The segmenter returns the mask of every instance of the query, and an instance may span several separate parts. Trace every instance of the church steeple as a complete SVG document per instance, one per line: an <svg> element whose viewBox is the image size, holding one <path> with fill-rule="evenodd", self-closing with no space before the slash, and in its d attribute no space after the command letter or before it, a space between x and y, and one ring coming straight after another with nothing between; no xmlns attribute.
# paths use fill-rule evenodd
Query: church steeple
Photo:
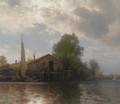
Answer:
<svg viewBox="0 0 120 104"><path fill-rule="evenodd" d="M25 54L25 50L23 40L23 34L21 34L21 68L20 73L22 77L25 77L26 71L26 63Z"/></svg>

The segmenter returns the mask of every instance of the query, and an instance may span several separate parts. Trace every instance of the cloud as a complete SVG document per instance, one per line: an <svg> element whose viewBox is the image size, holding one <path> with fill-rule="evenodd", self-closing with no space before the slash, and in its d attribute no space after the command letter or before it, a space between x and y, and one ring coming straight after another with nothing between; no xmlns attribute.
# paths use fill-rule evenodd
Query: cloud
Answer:
<svg viewBox="0 0 120 104"><path fill-rule="evenodd" d="M0 20L0 28L6 31L17 32L15 33L20 33L30 28L35 26L35 24L43 24L54 29L56 31L61 32L61 34L66 33L75 33L79 36L83 35L87 37L88 38L104 42L105 43L114 45L115 43L114 44L115 41L120 42L117 40L119 37L118 33L119 35L120 30L118 29L120 22L120 18L119 20L120 12L119 14L120 9L119 4L120 2L117 0L116 1L110 0L69 0L69 2L65 0L58 0L60 1L52 0L30 0L32 1L26 0L1 0L0 2L1 6L0 15L1 19Z"/></svg>
<svg viewBox="0 0 120 104"><path fill-rule="evenodd" d="M55 0L54 3L59 6L55 7L49 8L42 8L42 13L41 13L44 18L44 23L61 32L62 33L70 33L75 32L78 36L83 35L93 40L97 40L108 44L111 45L115 45L117 40L118 43L119 41L119 34L120 30L118 29L120 22L119 15L120 17L119 12L120 8L119 8L117 3L115 1L109 0L103 1L105 0L84 0L86 1L80 0L71 0L68 2L64 1L66 0L61 0L61 1L56 3Z"/></svg>
<svg viewBox="0 0 120 104"><path fill-rule="evenodd" d="M21 2L21 0L0 0L3 1L8 4L8 5L12 7L15 6L19 6Z"/></svg>

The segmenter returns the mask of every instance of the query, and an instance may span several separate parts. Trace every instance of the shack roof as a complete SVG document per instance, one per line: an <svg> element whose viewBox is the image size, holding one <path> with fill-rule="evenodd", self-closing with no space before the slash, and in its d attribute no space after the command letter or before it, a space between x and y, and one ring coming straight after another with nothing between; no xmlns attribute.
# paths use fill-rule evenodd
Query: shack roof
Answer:
<svg viewBox="0 0 120 104"><path fill-rule="evenodd" d="M55 60L56 58L55 57L49 54L45 55L39 58L35 59L27 64L30 64L35 63L41 60L46 57L50 56L54 58Z"/></svg>
<svg viewBox="0 0 120 104"><path fill-rule="evenodd" d="M0 70L6 70L10 69L10 65L8 64L2 66L1 65Z"/></svg>

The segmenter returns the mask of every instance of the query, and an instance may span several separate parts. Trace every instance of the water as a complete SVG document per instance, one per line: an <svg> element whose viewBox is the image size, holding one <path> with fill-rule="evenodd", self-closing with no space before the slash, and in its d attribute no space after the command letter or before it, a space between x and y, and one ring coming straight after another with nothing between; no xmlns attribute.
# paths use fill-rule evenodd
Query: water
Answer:
<svg viewBox="0 0 120 104"><path fill-rule="evenodd" d="M58 84L52 83L26 83L28 84L24 83L0 83L0 104L120 104L120 81L116 81L118 80L114 81L94 81L82 82L78 84L74 83L69 84L67 83Z"/></svg>

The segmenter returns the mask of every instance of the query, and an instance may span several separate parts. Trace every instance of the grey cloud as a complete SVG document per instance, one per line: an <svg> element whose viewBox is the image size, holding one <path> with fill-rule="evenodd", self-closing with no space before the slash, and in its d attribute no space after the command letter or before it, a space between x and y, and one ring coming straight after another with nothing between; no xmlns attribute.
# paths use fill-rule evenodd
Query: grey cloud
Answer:
<svg viewBox="0 0 120 104"><path fill-rule="evenodd" d="M75 15L77 15L81 20L81 18L83 19L82 23L79 24L79 23L76 24L76 28L78 29L77 31L81 30L82 31L83 31L86 36L91 37L97 39L103 39L101 38L105 36L103 35L106 35L109 31L109 25L113 24L115 22L116 18L116 8L114 4L109 0L104 1L102 0L91 0L92 4L92 6L96 6L94 7L100 9L100 12L93 10L86 9L85 7L80 7L80 6L75 8L75 10L73 11Z"/></svg>
<svg viewBox="0 0 120 104"><path fill-rule="evenodd" d="M34 24L38 23L42 23L52 28L57 31L61 32L62 34L65 33L71 33L73 32L77 34L78 35L84 34L88 38L97 40L110 44L114 44L115 41L118 41L120 30L115 28L120 26L120 18L119 20L120 14L120 9L119 5L120 1L116 0L117 1L109 0L69 0L69 2L66 0L58 0L60 1L54 0L46 0L43 2L48 2L48 5L50 6L41 7L39 8L40 5L38 4L34 5L28 0L22 1L24 0L4 0L6 3L12 7L12 6L21 5L17 10L15 9L12 15L16 18L15 24L14 26L14 23L12 27L6 27L8 26L7 23L3 25L4 27L9 28L13 31L15 31L15 29L20 30L19 28L25 28L25 29L21 29L21 31L24 30L23 31L28 28ZM6 18L10 17L11 16L7 16L7 12L6 14ZM117 24L116 25L116 20L119 23ZM21 17L19 16L17 15L21 15ZM20 12L21 10L22 12L22 13ZM1 23L3 23L2 20Z"/></svg>
<svg viewBox="0 0 120 104"><path fill-rule="evenodd" d="M115 1L109 0L86 0L86 3L85 1L83 6L81 3L82 2L78 0L72 1L74 0L70 0L70 2L68 2L69 6L69 9L67 10L71 9L71 11L62 10L60 7L56 8L44 8L43 11L43 15L45 19L49 25L50 26L58 29L58 31L69 32L67 33L74 32L79 35L82 34L83 34L87 37L92 38L90 39L95 39L106 43L110 43L112 44L114 43L110 42L113 38L113 41L118 39L118 35L114 35L117 37L111 38L110 34L112 34L111 31L116 31L114 30L110 30L110 26L114 25L116 21L116 20L120 21L119 16L119 10L115 3ZM120 30L116 30L119 31L120 31ZM98 12L97 10L98 8Z"/></svg>
<svg viewBox="0 0 120 104"><path fill-rule="evenodd" d="M20 6L21 0L1 0L5 2L10 6L12 7L16 6Z"/></svg>
<svg viewBox="0 0 120 104"><path fill-rule="evenodd" d="M14 23L12 27L6 27L8 26L7 23L3 25L4 29L9 28L13 31L15 31L15 29L20 30L19 27L21 28L25 28L26 29L36 23L42 23L48 26L48 27L55 28L53 29L62 33L71 33L73 32L77 34L78 35L84 34L86 37L104 42L110 44L114 44L114 43L116 40L119 44L119 36L120 30L115 28L120 26L120 18L119 20L120 14L120 9L119 5L120 1L118 0L115 1L111 0L68 0L70 1L64 0L58 0L60 1L54 0L46 0L43 2L48 2L48 5L50 6L41 7L39 8L40 5L39 4L33 5L31 1L27 0L23 1L24 0L0 0L5 2L12 7L16 6L17 4L19 7L20 8L16 10L16 9L12 11L12 9L11 8L12 14L8 15L7 14L8 10L6 13L6 18L9 18L11 20L15 17L16 19L15 24L14 26ZM116 24L116 20L117 22L119 24ZM15 16L12 18L10 18L10 17ZM5 19L5 20L6 21L8 19ZM3 24L2 20L1 23ZM20 29L23 30L24 32L24 29ZM21 17L19 16L20 14L21 16Z"/></svg>
<svg viewBox="0 0 120 104"><path fill-rule="evenodd" d="M82 31L89 37L101 38L102 36L102 35L106 34L109 30L109 25L112 21L113 23L113 21L109 19L107 15L98 13L95 11L92 12L84 8L80 8L80 7L76 9L75 12L77 15L78 16L84 20L80 23L82 24L77 23L76 25L77 31L81 30Z"/></svg>

